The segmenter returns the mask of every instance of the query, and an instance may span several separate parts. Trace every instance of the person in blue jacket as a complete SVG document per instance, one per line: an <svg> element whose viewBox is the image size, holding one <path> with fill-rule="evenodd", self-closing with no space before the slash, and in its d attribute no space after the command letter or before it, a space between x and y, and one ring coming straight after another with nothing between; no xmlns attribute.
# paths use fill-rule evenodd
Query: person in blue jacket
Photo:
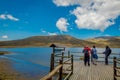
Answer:
<svg viewBox="0 0 120 80"><path fill-rule="evenodd" d="M96 65L98 64L96 63L98 58L97 51L96 47L94 45L91 51L91 59L93 64Z"/></svg>
<svg viewBox="0 0 120 80"><path fill-rule="evenodd" d="M105 52L102 53L105 54L105 64L108 65L108 58L112 51L109 46L106 46Z"/></svg>

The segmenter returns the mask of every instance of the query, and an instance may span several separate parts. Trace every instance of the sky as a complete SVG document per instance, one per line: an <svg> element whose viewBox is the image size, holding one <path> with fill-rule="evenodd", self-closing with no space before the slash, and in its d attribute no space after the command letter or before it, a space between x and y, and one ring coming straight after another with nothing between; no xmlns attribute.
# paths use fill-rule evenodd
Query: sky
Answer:
<svg viewBox="0 0 120 80"><path fill-rule="evenodd" d="M33 36L40 36L59 35L70 35L77 38L81 39L85 39L92 38L100 36L120 36L120 0L0 0L0 41L11 40L21 39Z"/></svg>

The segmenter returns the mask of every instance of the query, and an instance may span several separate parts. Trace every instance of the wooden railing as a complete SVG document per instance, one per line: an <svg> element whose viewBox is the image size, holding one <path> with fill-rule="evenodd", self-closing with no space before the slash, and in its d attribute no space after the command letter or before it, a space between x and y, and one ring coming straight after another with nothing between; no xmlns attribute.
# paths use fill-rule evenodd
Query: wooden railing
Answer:
<svg viewBox="0 0 120 80"><path fill-rule="evenodd" d="M55 69L54 69L48 74L44 77L39 80L52 80L52 76L54 76L59 70L59 76L58 80L62 80L62 71L63 65L62 64L62 60L60 60L59 64L56 68L55 66Z"/></svg>
<svg viewBox="0 0 120 80"><path fill-rule="evenodd" d="M60 53L54 54L56 53L51 54L51 58L50 69L50 73L45 76L39 80L55 80L53 79L58 80L67 80L73 73L73 55L70 56L69 51L67 55L64 54L64 52Z"/></svg>
<svg viewBox="0 0 120 80"><path fill-rule="evenodd" d="M114 62L113 66L114 76L114 80L119 80L120 80L120 64L120 60L119 60L115 57L114 56L113 62ZM118 78L119 78L119 79L118 79Z"/></svg>
<svg viewBox="0 0 120 80"><path fill-rule="evenodd" d="M74 51L70 51L69 50L70 54L74 54L74 60L79 60L84 57L84 53L80 52L74 52L76 51L72 52ZM110 63L113 63L113 59L115 55L116 56L120 57L120 53L111 53L109 57L108 58ZM102 53L96 53L98 54L98 58L97 62L104 62L105 58L104 54ZM81 56L81 54L82 54L82 55ZM102 56L101 57L101 55L102 55Z"/></svg>

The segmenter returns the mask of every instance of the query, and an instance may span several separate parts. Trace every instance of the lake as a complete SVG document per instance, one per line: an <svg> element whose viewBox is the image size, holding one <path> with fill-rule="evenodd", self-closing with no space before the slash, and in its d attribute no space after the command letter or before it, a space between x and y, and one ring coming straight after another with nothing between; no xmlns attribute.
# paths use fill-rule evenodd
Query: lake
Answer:
<svg viewBox="0 0 120 80"><path fill-rule="evenodd" d="M6 63L5 65L9 66L5 69L9 69L6 71L6 75L8 75L7 72L8 74L10 70L10 73L12 70L14 74L15 72L15 75L19 76L14 79L21 80L21 79L24 80L38 80L43 76L49 72L50 58L50 56L52 52L52 48L42 47L44 48L40 47L30 47L28 48L0 48L0 51L6 51L11 52L11 54L7 54L0 56L0 60L1 64ZM66 52L65 50L66 54L68 50L75 52L82 52L82 49L84 48L66 48ZM114 53L118 53L120 54L120 49L118 48L112 48L112 52ZM103 53L104 51L106 49L102 48L97 48L97 50L99 53ZM120 55L118 55L117 56L119 59L120 57ZM77 54L79 53L74 53L74 55ZM82 55L84 54L79 54ZM101 55L104 56L103 54ZM12 80L11 78L10 80Z"/></svg>

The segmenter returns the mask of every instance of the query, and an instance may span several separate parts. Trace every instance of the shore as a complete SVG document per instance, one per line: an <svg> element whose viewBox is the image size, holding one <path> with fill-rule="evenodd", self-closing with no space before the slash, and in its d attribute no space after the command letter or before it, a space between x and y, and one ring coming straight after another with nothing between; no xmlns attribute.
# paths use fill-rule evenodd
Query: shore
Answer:
<svg viewBox="0 0 120 80"><path fill-rule="evenodd" d="M24 75L26 74L21 75L23 74L21 74L14 70L11 63L13 63L13 61L9 61L6 59L0 58L0 80L28 80L28 79L22 75ZM30 80L33 80L31 79L29 77L29 79Z"/></svg>
<svg viewBox="0 0 120 80"><path fill-rule="evenodd" d="M44 70L47 68L44 69L39 66L29 63L26 63L28 62L23 63L19 61L12 60L3 56L4 57L0 57L0 80L38 80L42 77L47 74L47 73L48 72ZM46 73L46 74L42 74L42 73Z"/></svg>
<svg viewBox="0 0 120 80"><path fill-rule="evenodd" d="M0 55L9 54L10 54L10 52L4 51L0 51Z"/></svg>

